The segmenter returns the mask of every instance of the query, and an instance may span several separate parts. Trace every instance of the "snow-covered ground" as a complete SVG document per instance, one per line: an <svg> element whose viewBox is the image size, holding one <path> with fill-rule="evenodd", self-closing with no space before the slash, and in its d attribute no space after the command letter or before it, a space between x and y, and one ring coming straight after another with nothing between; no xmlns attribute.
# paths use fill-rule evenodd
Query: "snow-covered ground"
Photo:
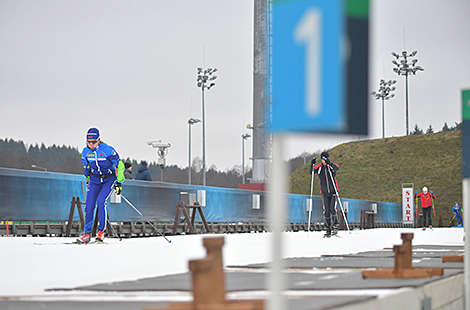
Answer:
<svg viewBox="0 0 470 310"><path fill-rule="evenodd" d="M160 237L122 239L107 238L108 245L77 245L63 244L75 240L75 238L31 237L0 237L0 277L0 297L15 296L46 296L51 293L44 290L54 288L70 288L101 283L130 280L186 272L188 271L188 261L205 257L206 252L201 239L219 235L186 235L182 236L169 236L171 243ZM439 228L423 231L419 229L396 229L385 229L357 230L349 232L340 231L341 238L323 238L323 232L291 232L283 234L283 248L285 257L317 257L324 254L345 254L371 250L377 250L401 244L401 232L414 232L413 245L435 244L440 245L463 245L464 230L460 228ZM224 265L238 265L252 263L269 262L271 256L270 249L271 233L252 233L250 234L225 234L225 244L223 248Z"/></svg>

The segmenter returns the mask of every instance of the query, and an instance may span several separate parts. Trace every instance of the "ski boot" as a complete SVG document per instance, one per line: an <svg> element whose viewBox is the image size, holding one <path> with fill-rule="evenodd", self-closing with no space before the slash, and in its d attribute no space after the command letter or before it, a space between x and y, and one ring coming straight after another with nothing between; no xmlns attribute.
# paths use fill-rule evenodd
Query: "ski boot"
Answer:
<svg viewBox="0 0 470 310"><path fill-rule="evenodd" d="M327 230L323 237L326 238L330 238L332 236L331 231L332 230L328 229Z"/></svg>
<svg viewBox="0 0 470 310"><path fill-rule="evenodd" d="M85 234L78 238L77 239L75 243L80 244L86 244L90 242L91 237L89 233L85 233Z"/></svg>
<svg viewBox="0 0 470 310"><path fill-rule="evenodd" d="M99 243L103 243L104 241L104 231L100 230L99 229L96 237L95 242Z"/></svg>
<svg viewBox="0 0 470 310"><path fill-rule="evenodd" d="M331 231L331 234L334 236L338 234L339 226L338 224L334 224Z"/></svg>

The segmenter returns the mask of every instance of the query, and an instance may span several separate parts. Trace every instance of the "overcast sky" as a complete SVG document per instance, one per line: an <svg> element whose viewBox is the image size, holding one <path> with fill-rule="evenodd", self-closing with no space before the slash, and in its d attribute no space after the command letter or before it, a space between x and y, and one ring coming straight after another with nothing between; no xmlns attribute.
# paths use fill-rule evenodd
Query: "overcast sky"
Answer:
<svg viewBox="0 0 470 310"><path fill-rule="evenodd" d="M87 128L94 126L99 128L103 140L116 148L122 158L157 161L156 150L145 144L148 139L160 139L171 144L167 157L167 164L188 165L188 118L202 118L201 91L196 85L197 67L218 67L216 86L206 93L206 158L208 168L214 163L220 171L241 164L241 135L249 132L245 124L252 123L253 81L253 0L152 0L122 1L0 0L0 138L21 140L28 144L65 145L83 149ZM417 124L423 131L431 124L436 132L447 122L450 127L461 120L460 90L470 88L470 0L417 0L371 1L370 20L370 91L378 90L380 78L397 80L395 98L386 103L386 136L401 136L405 134L405 79L392 71L392 52L417 50L418 63L425 71L409 78L410 131ZM314 152L357 137L308 135L289 136L285 158L294 157L305 151ZM370 138L380 138L382 134L381 104L370 96ZM196 123L192 131L192 155L202 157L202 126ZM245 143L246 163L250 164L252 140Z"/></svg>

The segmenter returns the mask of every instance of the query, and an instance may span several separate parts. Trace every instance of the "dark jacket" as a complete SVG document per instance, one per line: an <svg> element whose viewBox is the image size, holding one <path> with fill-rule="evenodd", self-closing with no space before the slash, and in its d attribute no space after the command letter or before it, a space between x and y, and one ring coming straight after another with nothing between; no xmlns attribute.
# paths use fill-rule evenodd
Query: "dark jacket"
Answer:
<svg viewBox="0 0 470 310"><path fill-rule="evenodd" d="M312 174L312 171L319 176L320 188L320 192L323 194L336 194L336 190L339 191L339 187L336 178L336 173L339 169L339 166L335 163L331 163L328 165L319 164L315 166L311 166L310 170L310 174Z"/></svg>
<svg viewBox="0 0 470 310"><path fill-rule="evenodd" d="M152 181L152 179L147 167L143 165L139 165L138 170L138 172L135 177L135 180L141 180Z"/></svg>
<svg viewBox="0 0 470 310"><path fill-rule="evenodd" d="M124 172L125 179L133 179L132 174L127 168Z"/></svg>

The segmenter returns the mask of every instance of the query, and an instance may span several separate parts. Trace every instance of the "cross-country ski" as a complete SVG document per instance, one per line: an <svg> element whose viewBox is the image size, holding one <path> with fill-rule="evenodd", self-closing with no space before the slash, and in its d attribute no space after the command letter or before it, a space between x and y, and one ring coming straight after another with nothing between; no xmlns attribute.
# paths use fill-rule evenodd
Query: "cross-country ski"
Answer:
<svg viewBox="0 0 470 310"><path fill-rule="evenodd" d="M92 241L88 243L81 243L74 241L76 242L61 242L45 243L35 242L32 244L37 245L45 246L50 245L85 245L98 245L100 244L109 245L109 243L101 241Z"/></svg>

